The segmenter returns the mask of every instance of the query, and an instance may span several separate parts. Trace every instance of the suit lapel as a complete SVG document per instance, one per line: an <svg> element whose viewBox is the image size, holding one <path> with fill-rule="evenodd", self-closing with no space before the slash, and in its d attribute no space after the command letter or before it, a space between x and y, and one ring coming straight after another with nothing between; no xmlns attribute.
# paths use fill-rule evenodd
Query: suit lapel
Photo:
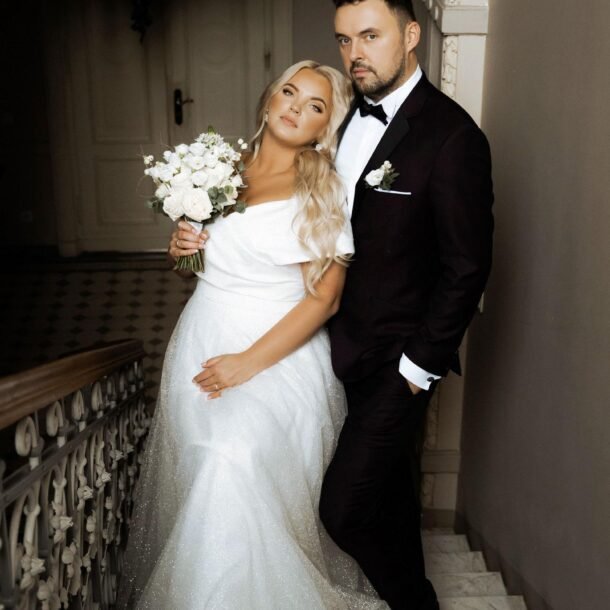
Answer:
<svg viewBox="0 0 610 610"><path fill-rule="evenodd" d="M352 221L355 217L366 188L366 186L364 178L370 171L379 167L386 161L393 150L407 134L409 130L409 124L407 118L400 113L397 113L390 124L387 129L364 169L356 185L353 210L352 213Z"/></svg>
<svg viewBox="0 0 610 610"><path fill-rule="evenodd" d="M352 222L355 217L366 188L364 177L371 171L381 166L388 158L396 147L407 135L409 131L409 118L419 114L429 94L429 90L432 86L423 74L419 82L396 113L364 169L357 183L352 214Z"/></svg>

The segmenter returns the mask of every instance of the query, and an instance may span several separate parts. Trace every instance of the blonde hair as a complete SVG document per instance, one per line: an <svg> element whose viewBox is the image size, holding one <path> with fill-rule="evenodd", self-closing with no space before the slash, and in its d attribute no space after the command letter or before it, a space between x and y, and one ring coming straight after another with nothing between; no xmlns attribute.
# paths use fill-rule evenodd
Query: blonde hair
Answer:
<svg viewBox="0 0 610 610"><path fill-rule="evenodd" d="M299 240L309 253L314 255L306 277L306 290L315 295L315 285L334 261L346 266L350 257L336 254L336 243L346 221L344 202L346 197L343 185L335 169L334 159L338 144L338 130L348 111L352 96L351 82L337 70L310 60L305 60L291 66L265 89L259 101L257 112L258 129L251 142L253 152L250 162L256 158L260 149L266 124L265 116L271 97L300 70L309 69L325 77L332 87L332 109L328 124L314 146L302 148L295 157L296 178L295 183L295 193L300 204L295 222Z"/></svg>

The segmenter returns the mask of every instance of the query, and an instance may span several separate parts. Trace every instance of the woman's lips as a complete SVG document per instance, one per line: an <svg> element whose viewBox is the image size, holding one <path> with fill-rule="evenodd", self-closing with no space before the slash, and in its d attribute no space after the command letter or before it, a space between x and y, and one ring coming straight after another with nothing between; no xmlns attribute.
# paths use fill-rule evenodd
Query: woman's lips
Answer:
<svg viewBox="0 0 610 610"><path fill-rule="evenodd" d="M291 127L296 128L297 126L296 122L295 122L291 119L290 118L285 116L280 116L281 120Z"/></svg>

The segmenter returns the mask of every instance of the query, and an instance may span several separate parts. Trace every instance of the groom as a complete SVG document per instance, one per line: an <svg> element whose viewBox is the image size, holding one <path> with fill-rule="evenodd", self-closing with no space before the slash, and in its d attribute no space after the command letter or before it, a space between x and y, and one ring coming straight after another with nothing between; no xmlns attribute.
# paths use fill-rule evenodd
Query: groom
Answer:
<svg viewBox="0 0 610 610"><path fill-rule="evenodd" d="M415 52L421 34L410 0L336 0L335 30L345 68L351 77L358 97L344 124L336 165L346 183L357 255L349 267L340 311L330 322L332 359L336 375L344 382L348 400L348 415L323 486L320 510L322 521L337 544L356 559L383 599L394 609L431 610L439 608L435 593L425 574L420 533L420 510L413 472L416 445L428 403L438 379L451 369L459 373L457 350L478 303L490 269L493 223L490 151L485 137L465 111L433 87L422 73Z"/></svg>

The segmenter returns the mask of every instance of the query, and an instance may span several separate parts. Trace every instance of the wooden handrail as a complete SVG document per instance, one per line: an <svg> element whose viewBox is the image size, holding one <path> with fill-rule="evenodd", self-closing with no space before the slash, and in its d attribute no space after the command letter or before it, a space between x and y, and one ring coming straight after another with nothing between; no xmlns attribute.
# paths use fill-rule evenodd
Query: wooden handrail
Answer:
<svg viewBox="0 0 610 610"><path fill-rule="evenodd" d="M59 359L55 361L12 375L0 379L0 430L5 428L40 409L99 379L126 364L142 358L145 354L141 341L129 339L110 343Z"/></svg>

